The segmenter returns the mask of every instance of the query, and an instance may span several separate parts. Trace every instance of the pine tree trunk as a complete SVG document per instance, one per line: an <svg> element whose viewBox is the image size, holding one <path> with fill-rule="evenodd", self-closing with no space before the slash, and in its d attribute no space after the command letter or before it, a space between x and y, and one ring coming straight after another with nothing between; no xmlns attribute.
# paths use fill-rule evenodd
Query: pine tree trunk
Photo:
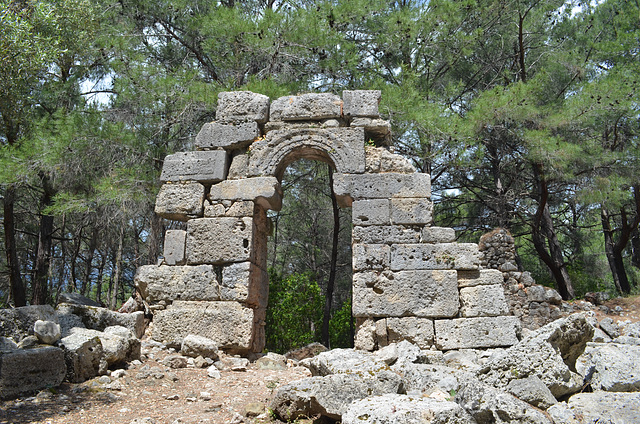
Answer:
<svg viewBox="0 0 640 424"><path fill-rule="evenodd" d="M54 227L54 217L50 215L41 214L40 217L39 233L33 282L33 289L32 304L37 305L46 304L48 300L48 286L47 288L51 260L52 238ZM42 182L43 194L41 200L41 208L43 209L51 205L53 193L53 188L51 187L48 175L40 173L40 177Z"/></svg>
<svg viewBox="0 0 640 424"><path fill-rule="evenodd" d="M25 287L21 277L19 262L17 252L17 248L15 236L15 216L14 212L15 194L15 186L9 185L6 189L4 195L3 210L4 216L3 224L4 228L6 259L9 272L9 279L11 290L11 296L15 307L26 306L26 296Z"/></svg>
<svg viewBox="0 0 640 424"><path fill-rule="evenodd" d="M119 288L120 281L120 277L122 265L123 244L124 238L124 231L125 227L123 222L120 229L118 248L116 255L115 271L112 279L113 283L111 294L110 309L115 310L116 309L117 295Z"/></svg>
<svg viewBox="0 0 640 424"><path fill-rule="evenodd" d="M90 279L92 264L96 248L97 248L98 231L97 227L94 227L89 244L84 278L83 279L80 292L81 295L86 296L87 290L90 284Z"/></svg>

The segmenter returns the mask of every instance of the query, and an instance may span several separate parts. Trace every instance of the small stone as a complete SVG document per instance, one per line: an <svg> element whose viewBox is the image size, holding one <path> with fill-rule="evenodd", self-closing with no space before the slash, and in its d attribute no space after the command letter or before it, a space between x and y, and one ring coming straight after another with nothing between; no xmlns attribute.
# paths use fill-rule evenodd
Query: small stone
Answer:
<svg viewBox="0 0 640 424"><path fill-rule="evenodd" d="M166 400L179 400L180 398L180 396L176 394L172 395L170 395L166 397Z"/></svg>
<svg viewBox="0 0 640 424"><path fill-rule="evenodd" d="M221 376L220 372L216 367L214 364L207 369L207 373L210 378L219 379L221 378Z"/></svg>
<svg viewBox="0 0 640 424"><path fill-rule="evenodd" d="M263 404L259 402L253 402L246 405L245 404L244 411L245 411L244 415L248 417L256 417L264 412L264 408L265 408Z"/></svg>

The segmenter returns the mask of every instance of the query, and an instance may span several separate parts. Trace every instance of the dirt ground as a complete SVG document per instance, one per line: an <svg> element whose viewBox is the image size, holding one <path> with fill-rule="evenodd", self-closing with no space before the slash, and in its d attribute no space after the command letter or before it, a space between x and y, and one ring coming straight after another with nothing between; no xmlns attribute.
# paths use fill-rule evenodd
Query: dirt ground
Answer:
<svg viewBox="0 0 640 424"><path fill-rule="evenodd" d="M291 366L284 370L259 370L254 363L244 372L222 371L219 379L209 378L206 368L190 368L170 369L161 362L168 352L162 351L149 355L150 351L143 349L143 363L129 368L123 377L102 382L98 378L79 384L66 383L54 391L43 390L36 396L0 402L0 423L77 424L81 423L120 424L255 423L279 422L271 418L268 412L269 401L277 387L311 375L304 367ZM607 308L595 308L597 319L610 317L615 321L640 321L640 295L626 298L615 298L604 303ZM156 377L138 378L141 369L146 366L157 371Z"/></svg>

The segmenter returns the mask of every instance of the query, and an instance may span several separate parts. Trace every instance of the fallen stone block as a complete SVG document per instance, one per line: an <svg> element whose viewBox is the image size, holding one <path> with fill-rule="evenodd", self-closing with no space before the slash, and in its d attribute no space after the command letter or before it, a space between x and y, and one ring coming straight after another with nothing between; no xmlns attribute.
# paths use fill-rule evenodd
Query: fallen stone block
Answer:
<svg viewBox="0 0 640 424"><path fill-rule="evenodd" d="M131 331L124 327L120 326L111 326L102 331L80 328L73 328L70 335L77 335L77 337L90 339L98 337L102 345L103 356L102 359L110 366L139 359L140 355L141 344Z"/></svg>
<svg viewBox="0 0 640 424"><path fill-rule="evenodd" d="M373 396L351 403L342 417L342 424L407 424L424 423L443 424L447 423L468 424L476 424L476 420L467 412L455 402L427 397L417 397L398 394L386 394L379 396Z"/></svg>
<svg viewBox="0 0 640 424"><path fill-rule="evenodd" d="M322 352L308 361L307 365L313 376L325 376L334 374L353 373L357 373L365 375L371 375L382 370L388 369L387 363L367 353L358 350L350 349L339 349Z"/></svg>
<svg viewBox="0 0 640 424"><path fill-rule="evenodd" d="M276 177L255 177L236 180L227 180L219 183L212 186L209 195L209 199L214 202L227 200L232 201L253 201L259 204L265 209L280 210L282 205L282 193L279 182Z"/></svg>
<svg viewBox="0 0 640 424"><path fill-rule="evenodd" d="M310 93L297 96L286 96L278 98L272 102L270 110L270 120L275 121L322 120L323 119L340 118L342 113L342 99L334 94L328 93Z"/></svg>
<svg viewBox="0 0 640 424"><path fill-rule="evenodd" d="M85 328L102 331L111 326L121 326L126 328L139 338L144 334L145 327L144 312L140 311L129 313L120 313L104 308L80 305L59 304L56 311L60 317L62 336L65 337L70 334L70 330L76 326L77 320L73 319L67 320L62 317L71 315L79 318Z"/></svg>
<svg viewBox="0 0 640 424"><path fill-rule="evenodd" d="M471 373L461 371L444 365L400 362L390 368L402 376L403 386L407 393L416 394L427 394L438 391L446 393L456 393L469 380L475 379Z"/></svg>
<svg viewBox="0 0 640 424"><path fill-rule="evenodd" d="M506 390L518 398L534 406L544 410L557 403L557 401L546 385L535 375L529 377L513 380L507 385Z"/></svg>
<svg viewBox="0 0 640 424"><path fill-rule="evenodd" d="M559 403L550 407L547 411L557 424L607 423L622 424L629 424L638 422L638 411L640 411L640 393L624 393L604 392L600 391L591 393L581 393L574 395L566 402Z"/></svg>
<svg viewBox="0 0 640 424"><path fill-rule="evenodd" d="M13 338L16 342L28 336L33 334L34 323L39 320L55 322L59 322L57 316L53 308L49 305L32 305L22 307L6 309L0 309L0 336Z"/></svg>
<svg viewBox="0 0 640 424"><path fill-rule="evenodd" d="M77 383L85 381L98 375L102 372L105 372L108 366L103 350L102 342L96 334L91 332L77 332L61 339L59 346L64 350L64 356L67 369L66 378L67 381Z"/></svg>
<svg viewBox="0 0 640 424"><path fill-rule="evenodd" d="M247 122L236 125L228 124L223 124L216 122L210 122L203 125L196 137L195 142L196 148L200 150L223 148L227 150L239 149L245 147L254 141L260 134L259 128L257 122Z"/></svg>
<svg viewBox="0 0 640 424"><path fill-rule="evenodd" d="M636 345L611 343L594 343L588 342L584 354L579 357L576 363L576 369L579 374L585 377L593 390L601 390L613 392L631 392L640 391L640 346Z"/></svg>
<svg viewBox="0 0 640 424"><path fill-rule="evenodd" d="M0 354L0 400L52 387L58 387L62 382L66 374L66 368L63 350L57 347L49 346L41 346L29 349L19 349Z"/></svg>
<svg viewBox="0 0 640 424"><path fill-rule="evenodd" d="M181 152L166 156L164 161L160 179L161 182L195 181L202 183L207 184L215 183L224 180L226 177L228 165L228 153L224 150L213 150L209 151L203 151Z"/></svg>
<svg viewBox="0 0 640 424"><path fill-rule="evenodd" d="M220 299L220 289L216 274L212 265L181 266L153 265L146 265L138 268L134 279L136 286L147 302L154 304L163 301L169 303L175 300L203 300L207 301Z"/></svg>
<svg viewBox="0 0 640 424"><path fill-rule="evenodd" d="M222 92L218 94L218 101L216 113L216 118L219 122L224 123L236 124L253 121L261 124L266 122L269 118L269 98L264 95L255 93L248 91L235 91L233 92Z"/></svg>
<svg viewBox="0 0 640 424"><path fill-rule="evenodd" d="M450 269L461 270L474 270L479 268L480 260L480 255L477 244L471 243L442 243L440 244L399 244L391 246L391 269L395 271L404 270L423 270L427 269L438 270Z"/></svg>
<svg viewBox="0 0 640 424"><path fill-rule="evenodd" d="M78 293L74 293L62 292L58 297L58 303L64 303L91 306L101 307L100 303L99 303L94 300L88 298Z"/></svg>
<svg viewBox="0 0 640 424"><path fill-rule="evenodd" d="M353 315L357 317L397 317L410 316L427 318L434 317L452 317L457 315L459 306L457 282L456 271L413 270L390 273L384 273L372 271L354 274L353 281Z"/></svg>
<svg viewBox="0 0 640 424"><path fill-rule="evenodd" d="M156 198L155 209L155 213L167 219L181 221L186 221L193 218L201 217L203 213L203 205L205 194L205 189L203 185L197 182L179 183L166 183L162 185Z"/></svg>
<svg viewBox="0 0 640 424"><path fill-rule="evenodd" d="M518 343L518 335L520 331L520 323L517 317L510 316L494 317L460 318L448 320L435 320L435 336L437 348L443 350L477 348L500 347L511 346Z"/></svg>

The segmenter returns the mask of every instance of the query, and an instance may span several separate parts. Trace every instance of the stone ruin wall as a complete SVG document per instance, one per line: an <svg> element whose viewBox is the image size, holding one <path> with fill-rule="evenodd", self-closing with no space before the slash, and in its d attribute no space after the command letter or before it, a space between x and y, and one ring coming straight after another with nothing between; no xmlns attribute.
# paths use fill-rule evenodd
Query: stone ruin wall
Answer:
<svg viewBox="0 0 640 424"><path fill-rule="evenodd" d="M264 347L264 325L268 293L266 242L269 231L268 209L279 211L281 203L280 181L287 165L300 158L321 160L334 166L334 190L341 207L352 207L353 313L357 322L356 347L370 351L406 338L424 348L450 349L510 346L517 342L520 326L518 318L510 315L503 288L503 273L496 269L482 269L480 248L475 243L456 243L454 229L433 227L430 175L417 172L408 161L385 148L390 141L389 123L379 116L380 91L344 91L342 97L325 93L282 97L272 102L265 96L249 92L220 92L215 121L204 125L195 140L196 151L177 153L165 158L155 212L166 219L186 221L186 230L168 230L165 236L163 263L139 268L136 278L137 287L154 311L152 338L176 346L189 334L210 337L223 349L233 353L261 352Z"/></svg>

